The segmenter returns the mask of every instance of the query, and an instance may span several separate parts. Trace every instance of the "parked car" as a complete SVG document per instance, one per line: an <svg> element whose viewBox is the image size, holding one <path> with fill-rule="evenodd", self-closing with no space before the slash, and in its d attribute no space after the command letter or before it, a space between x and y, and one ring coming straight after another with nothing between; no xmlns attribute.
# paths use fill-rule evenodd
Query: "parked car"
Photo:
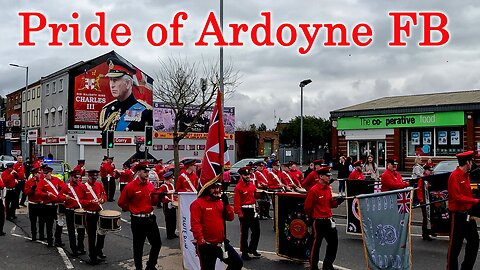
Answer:
<svg viewBox="0 0 480 270"><path fill-rule="evenodd" d="M7 163L8 164L12 164L16 163L16 161L15 157L7 155L1 155L0 158L0 165L2 168L6 168Z"/></svg>
<svg viewBox="0 0 480 270"><path fill-rule="evenodd" d="M52 174L52 175L57 177L63 181L63 182L67 183L67 182L69 178L69 173L71 172L71 168L68 163L64 162L60 160L47 160L49 161L45 161L45 164L53 169Z"/></svg>
<svg viewBox="0 0 480 270"><path fill-rule="evenodd" d="M265 160L262 158L247 158L239 161L232 165L230 169L231 179L231 184L236 184L238 181L240 177L240 176L238 173L238 169L239 169L246 166L251 162L253 163Z"/></svg>
<svg viewBox="0 0 480 270"><path fill-rule="evenodd" d="M458 165L458 161L456 160L448 160L446 161L442 161L437 164L434 168L434 174L438 174L451 172L455 170Z"/></svg>
<svg viewBox="0 0 480 270"><path fill-rule="evenodd" d="M183 163L183 161L189 159L193 159L195 160L195 164L196 166L197 172L200 170L202 161L200 158L196 157L185 157L180 159L180 162ZM171 159L164 163L165 172L166 171L173 169L174 169L175 165L174 163L174 159Z"/></svg>

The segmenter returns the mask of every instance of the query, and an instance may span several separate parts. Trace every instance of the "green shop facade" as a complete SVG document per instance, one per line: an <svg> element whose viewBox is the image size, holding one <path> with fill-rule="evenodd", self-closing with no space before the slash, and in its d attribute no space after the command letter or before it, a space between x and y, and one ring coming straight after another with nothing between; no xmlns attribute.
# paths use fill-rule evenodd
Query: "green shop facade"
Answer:
<svg viewBox="0 0 480 270"><path fill-rule="evenodd" d="M451 92L418 95L387 97L378 99L336 110L331 112L332 130L332 147L331 152L333 157L350 156L354 160L361 160L365 161L368 155L373 155L376 162L381 168L385 167L386 157L395 156L399 159L399 169L408 171L412 168L416 155L422 156L424 162L431 158L434 163L444 160L454 159L455 154L467 150L475 150L480 151L480 90L467 91ZM477 154L476 159L480 158Z"/></svg>

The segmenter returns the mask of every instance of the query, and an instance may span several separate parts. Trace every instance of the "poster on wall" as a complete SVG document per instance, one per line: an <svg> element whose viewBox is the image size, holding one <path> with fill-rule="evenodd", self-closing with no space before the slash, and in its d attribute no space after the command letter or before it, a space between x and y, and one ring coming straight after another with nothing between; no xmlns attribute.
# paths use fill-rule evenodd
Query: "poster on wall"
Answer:
<svg viewBox="0 0 480 270"><path fill-rule="evenodd" d="M147 123L152 125L153 79L136 67L115 53L109 53L91 61L80 68L83 72L75 76L73 80L74 85L73 90L73 94L72 129L83 130L99 130L134 131L143 131Z"/></svg>
<svg viewBox="0 0 480 270"><path fill-rule="evenodd" d="M412 136L411 141L412 145L420 145L420 132L411 132L411 138Z"/></svg>
<svg viewBox="0 0 480 270"><path fill-rule="evenodd" d="M460 131L450 131L450 141L451 145L460 145Z"/></svg>
<svg viewBox="0 0 480 270"><path fill-rule="evenodd" d="M155 101L153 111L153 118L154 120L153 125L155 132L166 133L172 133L174 129L175 111L171 107L166 104ZM201 138L201 134L207 134L209 128L211 115L214 108L208 108L203 114L191 128L191 133L198 133ZM235 107L223 107L223 114L225 126L225 134L229 134L233 135L235 132ZM199 110L193 107L187 110L187 114L180 120L179 132L183 132L192 122L194 117Z"/></svg>
<svg viewBox="0 0 480 270"><path fill-rule="evenodd" d="M438 145L447 145L447 131L439 131L438 134Z"/></svg>
<svg viewBox="0 0 480 270"><path fill-rule="evenodd" d="M430 145L432 142L431 136L431 132L423 132L423 144L426 145Z"/></svg>

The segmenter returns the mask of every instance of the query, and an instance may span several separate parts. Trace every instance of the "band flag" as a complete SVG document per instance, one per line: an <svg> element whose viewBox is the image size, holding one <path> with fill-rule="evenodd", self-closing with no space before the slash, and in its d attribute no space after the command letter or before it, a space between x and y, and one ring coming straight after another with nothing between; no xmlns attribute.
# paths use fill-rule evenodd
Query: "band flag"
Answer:
<svg viewBox="0 0 480 270"><path fill-rule="evenodd" d="M375 185L373 181L361 180L346 180L346 191L348 199L346 200L347 214L347 223L346 232L347 234L360 235L361 233L360 217L359 215L358 200L355 196L362 194L369 194L374 193Z"/></svg>
<svg viewBox="0 0 480 270"><path fill-rule="evenodd" d="M362 233L367 268L376 270L385 269L401 269L406 270L412 268L410 229L412 198L413 188L404 189L357 196L359 203Z"/></svg>

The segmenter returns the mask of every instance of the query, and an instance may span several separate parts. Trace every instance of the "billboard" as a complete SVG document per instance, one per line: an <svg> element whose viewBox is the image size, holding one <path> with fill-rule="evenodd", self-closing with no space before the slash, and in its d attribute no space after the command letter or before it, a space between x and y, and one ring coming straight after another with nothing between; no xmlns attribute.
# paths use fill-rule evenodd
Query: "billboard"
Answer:
<svg viewBox="0 0 480 270"><path fill-rule="evenodd" d="M85 64L83 71L73 77L73 106L71 128L79 130L96 130L137 131L143 131L146 123L151 124L153 121L152 116L153 90L153 79L136 67L116 54L114 54L107 58L103 56L93 60L91 64ZM131 78L131 82L126 86L111 86L111 81L122 80L122 76L110 75L123 73Z"/></svg>
<svg viewBox="0 0 480 270"><path fill-rule="evenodd" d="M174 127L175 111L169 105L159 102L155 102L153 110L153 125L155 133L155 138L172 138L172 135ZM191 129L191 134L194 134L197 139L206 138L209 128L210 121L213 109L214 107L207 109L197 122ZM225 137L228 139L232 139L235 131L235 107L223 107L223 115L225 130ZM192 122L194 117L199 110L194 107L192 107L187 110L187 114L180 120L179 132L183 132Z"/></svg>

